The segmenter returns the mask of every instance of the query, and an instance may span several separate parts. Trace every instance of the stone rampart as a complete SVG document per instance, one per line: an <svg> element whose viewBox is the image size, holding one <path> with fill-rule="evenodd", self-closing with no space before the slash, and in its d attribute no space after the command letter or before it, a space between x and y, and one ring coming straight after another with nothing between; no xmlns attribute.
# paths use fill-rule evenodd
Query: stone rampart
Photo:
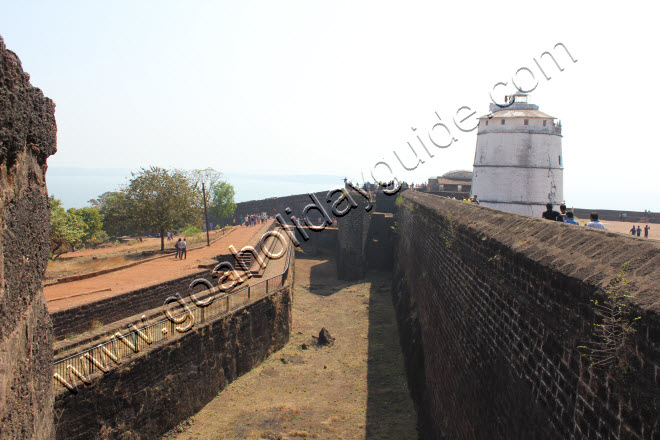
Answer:
<svg viewBox="0 0 660 440"><path fill-rule="evenodd" d="M306 206L313 202L308 192L304 194L300 194L282 197L276 197L265 199L237 203L237 207L234 213L233 218L238 222L241 216L266 212L269 216L273 216L278 213L289 223L292 215L300 218L303 210ZM313 193L325 207L330 205L326 204L327 196L327 191L321 192ZM318 210L311 210L309 217L313 222L317 217L321 215ZM292 210L290 215L285 212L286 207ZM231 218L228 223L231 223Z"/></svg>
<svg viewBox="0 0 660 440"><path fill-rule="evenodd" d="M337 275L340 280L355 280L362 279L366 272L367 267L366 256L366 243L372 215L374 209L366 210L368 206L367 200L356 191L347 187L348 193L354 201L357 206L349 211L347 214L337 219L338 228L337 267Z"/></svg>
<svg viewBox="0 0 660 440"><path fill-rule="evenodd" d="M291 310L294 279L294 261L292 257L288 281L283 288L216 320L196 326L165 344L137 354L102 376L99 372L92 377L89 385L79 386L77 394L73 394L64 388L55 398L56 426L56 438L65 440L99 438L156 439L198 411L236 378L249 371L287 343L291 330L292 317Z"/></svg>
<svg viewBox="0 0 660 440"><path fill-rule="evenodd" d="M393 294L411 390L415 399L423 438L490 439L652 439L660 437L660 342L660 242L638 240L616 234L512 214L408 190L398 211L398 231L393 278ZM630 268L626 275L631 293L629 318L640 316L627 347L630 357L619 353L613 358L624 367L592 368L579 346L595 347L593 335L596 316L592 300L604 300L608 286L628 262Z"/></svg>
<svg viewBox="0 0 660 440"><path fill-rule="evenodd" d="M211 279L211 269L143 288L57 312L51 314L55 339L59 340L89 331L95 325L112 323L134 315L142 310L146 311L163 305L167 298L178 293L185 297L189 292L190 283L198 278Z"/></svg>
<svg viewBox="0 0 660 440"><path fill-rule="evenodd" d="M660 223L660 213L656 213L635 211L606 210L598 209L591 209L573 208L576 217L588 219L592 212L596 212L599 216L599 220L612 221L643 222L641 223L653 223L657 224ZM623 218L622 214L626 214L626 218Z"/></svg>
<svg viewBox="0 0 660 440"><path fill-rule="evenodd" d="M1 438L42 439L51 438L53 433L52 411L53 395L51 388L52 354L52 328L42 290L42 282L50 249L49 242L50 221L49 204L45 181L46 159L56 151L55 104L29 82L29 75L22 70L21 62L15 54L6 48L0 36L0 309L0 434Z"/></svg>

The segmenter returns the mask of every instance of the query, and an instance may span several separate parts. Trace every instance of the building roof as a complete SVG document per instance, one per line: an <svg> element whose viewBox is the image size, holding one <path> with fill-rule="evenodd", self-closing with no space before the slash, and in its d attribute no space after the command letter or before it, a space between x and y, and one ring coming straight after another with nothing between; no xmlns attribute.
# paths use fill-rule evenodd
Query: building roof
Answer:
<svg viewBox="0 0 660 440"><path fill-rule="evenodd" d="M530 118L557 119L549 115L538 110L524 109L505 109L477 118L479 119L502 118Z"/></svg>
<svg viewBox="0 0 660 440"><path fill-rule="evenodd" d="M446 173L439 177L451 180L471 181L473 175L472 171L464 170L454 170Z"/></svg>

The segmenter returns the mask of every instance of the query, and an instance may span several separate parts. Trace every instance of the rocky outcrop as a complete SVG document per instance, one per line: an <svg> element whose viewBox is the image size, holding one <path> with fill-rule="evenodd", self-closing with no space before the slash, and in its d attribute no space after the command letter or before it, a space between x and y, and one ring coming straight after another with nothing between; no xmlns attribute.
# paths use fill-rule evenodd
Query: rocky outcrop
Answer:
<svg viewBox="0 0 660 440"><path fill-rule="evenodd" d="M23 439L44 439L53 437L52 350L52 327L42 291L42 281L49 252L49 204L45 181L46 159L56 151L56 126L54 114L55 104L29 83L29 75L22 70L21 63L16 54L7 50L0 36L0 307L0 429L2 438Z"/></svg>

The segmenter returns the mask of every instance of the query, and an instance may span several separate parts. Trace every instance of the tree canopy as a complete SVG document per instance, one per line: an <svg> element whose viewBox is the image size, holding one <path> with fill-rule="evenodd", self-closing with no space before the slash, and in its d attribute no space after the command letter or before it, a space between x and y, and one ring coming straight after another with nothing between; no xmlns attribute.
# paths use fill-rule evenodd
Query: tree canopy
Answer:
<svg viewBox="0 0 660 440"><path fill-rule="evenodd" d="M62 205L62 202L50 195L51 215L51 228L50 233L52 258L56 258L62 254L67 252L76 247L82 245L87 233L89 230L84 221L82 216L76 214L75 209L65 210Z"/></svg>
<svg viewBox="0 0 660 440"><path fill-rule="evenodd" d="M118 193L105 197L102 210L106 216L109 230L115 233L124 232L129 232L137 234L158 233L161 237L161 249L164 249L164 239L165 233L188 225L199 225L201 221L201 197L190 178L184 172L176 170L168 170L157 167L151 167L132 174L129 184Z"/></svg>
<svg viewBox="0 0 660 440"><path fill-rule="evenodd" d="M212 200L210 209L213 214L220 219L224 218L228 218L232 216L236 208L236 204L234 201L235 191L233 186L227 182L220 180L212 187Z"/></svg>
<svg viewBox="0 0 660 440"><path fill-rule="evenodd" d="M107 192L102 195L96 200L90 200L91 205L98 207L100 212L103 216L104 230L109 236L117 237L125 235L129 235L135 233L134 226L130 217L130 213L132 212L131 203L126 193L122 191L116 192Z"/></svg>
<svg viewBox="0 0 660 440"><path fill-rule="evenodd" d="M201 188L203 182L206 189L206 197L211 210L218 218L231 217L236 207L234 200L234 188L228 183L222 180L222 174L212 169L188 171L163 169L158 167L142 168L138 173L133 173L129 183L118 191L107 192L88 202L93 206L76 211L76 215L88 219L91 226L87 233L92 241L100 222L95 222L92 210L101 216L103 230L113 237L125 235L141 235L157 233L161 236L161 249L164 249L164 239L166 232L192 226L199 227L202 223L203 200Z"/></svg>

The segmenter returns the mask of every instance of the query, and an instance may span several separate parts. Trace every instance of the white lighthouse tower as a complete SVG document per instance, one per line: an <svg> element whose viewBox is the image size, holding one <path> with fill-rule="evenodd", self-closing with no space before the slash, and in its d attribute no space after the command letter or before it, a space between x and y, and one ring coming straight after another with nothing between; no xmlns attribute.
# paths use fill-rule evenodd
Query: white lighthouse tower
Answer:
<svg viewBox="0 0 660 440"><path fill-rule="evenodd" d="M561 124L552 117L538 110L539 106L527 103L527 93L519 92L507 97L504 106L490 104L490 114L479 118L478 131L473 174L472 194L477 196L480 204L498 209L536 217L540 217L547 203L559 204L563 203L563 173L561 139Z"/></svg>

